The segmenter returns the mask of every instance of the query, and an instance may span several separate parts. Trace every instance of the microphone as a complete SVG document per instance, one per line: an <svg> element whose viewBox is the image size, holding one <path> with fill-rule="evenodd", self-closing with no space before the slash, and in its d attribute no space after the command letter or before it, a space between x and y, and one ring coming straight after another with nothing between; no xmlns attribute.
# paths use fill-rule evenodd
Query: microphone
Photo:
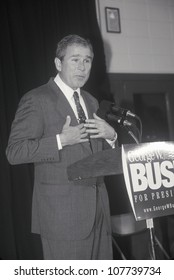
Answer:
<svg viewBox="0 0 174 280"><path fill-rule="evenodd" d="M126 115L122 113L124 112L122 110L121 112L117 109L121 109L126 111L126 112L130 110L123 109L118 107L113 103L109 101L103 100L100 104L100 106L96 114L101 118L107 120L105 121L110 121L119 123L121 125L125 126L129 126L133 125L127 120L126 119Z"/></svg>
<svg viewBox="0 0 174 280"><path fill-rule="evenodd" d="M136 115L130 111L130 110L119 107L118 106L113 104L112 106L111 104L111 109L113 113L115 113L117 115L121 115L127 117L131 117L136 118Z"/></svg>
<svg viewBox="0 0 174 280"><path fill-rule="evenodd" d="M116 122L120 124L120 125L127 126L132 126L132 123L127 120L126 120L124 116L117 116L111 113L106 113L106 118L107 120Z"/></svg>
<svg viewBox="0 0 174 280"><path fill-rule="evenodd" d="M136 143L140 143L141 142L142 132L142 125L141 120L137 115L133 113L129 110L119 107L114 103L109 101L103 100L100 104L99 108L96 113L99 117L111 123L110 124L110 125L115 127L114 122L125 128L129 135L133 138ZM132 119L132 122L126 118L130 118L131 117L139 121L139 130L138 128ZM138 139L134 133L134 130L136 131L139 138Z"/></svg>

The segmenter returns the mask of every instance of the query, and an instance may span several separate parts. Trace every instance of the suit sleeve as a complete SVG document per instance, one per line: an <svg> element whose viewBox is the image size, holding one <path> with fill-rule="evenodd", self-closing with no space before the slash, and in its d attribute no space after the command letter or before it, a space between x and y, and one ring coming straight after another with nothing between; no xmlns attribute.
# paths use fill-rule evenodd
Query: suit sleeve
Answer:
<svg viewBox="0 0 174 280"><path fill-rule="evenodd" d="M9 138L8 145L6 151L7 158L10 163L13 164L30 163L39 162L60 161L58 148L57 146L56 135L45 137L44 132L44 125L45 127L44 118L44 113L41 104L41 100L33 94L26 94L21 100L18 107L14 120L12 124L11 131Z"/></svg>

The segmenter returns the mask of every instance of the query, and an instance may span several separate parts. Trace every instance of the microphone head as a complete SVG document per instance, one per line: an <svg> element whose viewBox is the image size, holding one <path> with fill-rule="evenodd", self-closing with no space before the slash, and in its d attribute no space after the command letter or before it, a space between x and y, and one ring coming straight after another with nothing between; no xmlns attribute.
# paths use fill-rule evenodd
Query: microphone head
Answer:
<svg viewBox="0 0 174 280"><path fill-rule="evenodd" d="M113 104L111 108L112 112L117 115L120 116L131 117L135 118L136 116L136 114L135 114L128 109L122 108L118 106L115 104Z"/></svg>
<svg viewBox="0 0 174 280"><path fill-rule="evenodd" d="M98 116L103 119L110 123L110 125L115 126L116 124L117 123L122 126L130 126L133 124L127 120L126 119L127 116L131 116L129 114L130 111L126 109L120 107L111 101L104 100L102 101L101 102L99 108L96 113L97 115Z"/></svg>
<svg viewBox="0 0 174 280"><path fill-rule="evenodd" d="M126 116L126 114L128 110L120 107L115 104L113 104L111 110L112 108L112 112L117 115L122 116Z"/></svg>
<svg viewBox="0 0 174 280"><path fill-rule="evenodd" d="M107 115L106 115L108 120L111 121L112 121L116 122L122 126L132 126L132 123L125 119L125 117L121 116L116 116L116 115L111 113L107 113Z"/></svg>

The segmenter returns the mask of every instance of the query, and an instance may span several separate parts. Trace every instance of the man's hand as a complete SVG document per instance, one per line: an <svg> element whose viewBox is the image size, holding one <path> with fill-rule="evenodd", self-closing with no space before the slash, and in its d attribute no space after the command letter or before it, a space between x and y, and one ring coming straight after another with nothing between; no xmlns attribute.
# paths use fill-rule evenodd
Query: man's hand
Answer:
<svg viewBox="0 0 174 280"><path fill-rule="evenodd" d="M103 138L112 141L116 136L117 135L114 129L104 120L100 118L94 113L94 115L93 113L94 119L87 119L85 124L84 125L86 128L86 133L88 133L90 134L90 138Z"/></svg>
<svg viewBox="0 0 174 280"><path fill-rule="evenodd" d="M67 145L71 145L88 141L87 136L86 129L84 126L84 124L80 124L76 126L70 126L71 121L71 117L69 116L67 116L66 121L64 125L61 134L58 136L60 136L60 140L62 145L62 147Z"/></svg>

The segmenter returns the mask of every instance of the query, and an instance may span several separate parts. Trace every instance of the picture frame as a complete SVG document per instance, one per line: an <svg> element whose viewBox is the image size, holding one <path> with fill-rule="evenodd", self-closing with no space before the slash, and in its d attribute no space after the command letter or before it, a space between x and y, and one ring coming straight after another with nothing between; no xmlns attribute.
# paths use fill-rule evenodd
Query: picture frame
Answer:
<svg viewBox="0 0 174 280"><path fill-rule="evenodd" d="M120 12L118 8L109 7L105 7L106 26L106 28L107 32L114 33L121 33L121 29L120 16Z"/></svg>

